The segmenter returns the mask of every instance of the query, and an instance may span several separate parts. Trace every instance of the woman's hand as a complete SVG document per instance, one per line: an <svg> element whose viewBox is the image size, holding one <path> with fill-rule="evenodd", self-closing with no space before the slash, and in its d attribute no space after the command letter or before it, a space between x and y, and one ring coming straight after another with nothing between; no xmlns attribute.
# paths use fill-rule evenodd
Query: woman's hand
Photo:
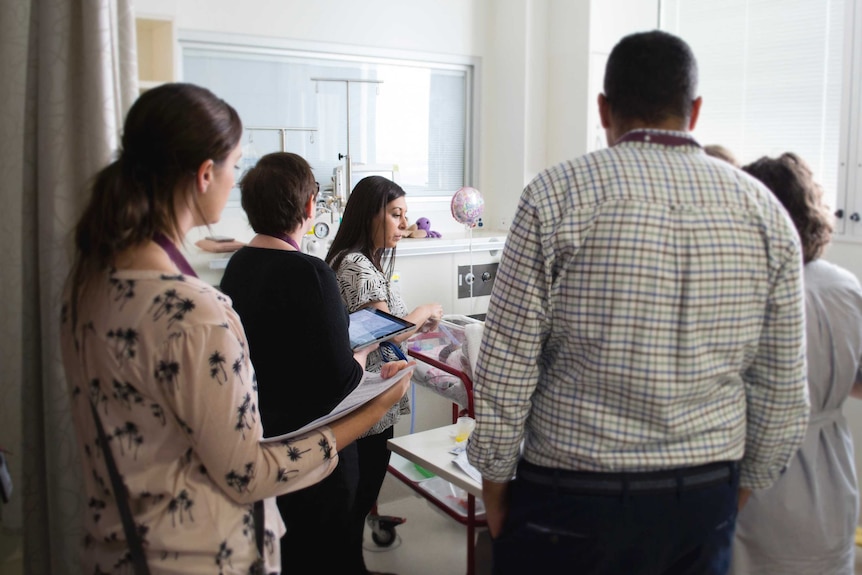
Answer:
<svg viewBox="0 0 862 575"><path fill-rule="evenodd" d="M443 315L443 309L441 304L437 303L432 303L417 307L417 311L421 311L422 316L424 316L424 320L420 325L419 332L425 332L434 331L436 328Z"/></svg>
<svg viewBox="0 0 862 575"><path fill-rule="evenodd" d="M377 343L366 347L358 351L354 351L353 356L355 360L360 366L364 370L367 364L367 357L369 353L379 348L379 343Z"/></svg>
<svg viewBox="0 0 862 575"><path fill-rule="evenodd" d="M381 403L385 403L387 409L399 401L404 395L409 387L411 379L412 372L405 375L395 384L379 396ZM400 361L387 362L382 365L380 375L386 379L393 377L400 371L404 370L408 367L417 365L415 361L410 361L398 360Z"/></svg>

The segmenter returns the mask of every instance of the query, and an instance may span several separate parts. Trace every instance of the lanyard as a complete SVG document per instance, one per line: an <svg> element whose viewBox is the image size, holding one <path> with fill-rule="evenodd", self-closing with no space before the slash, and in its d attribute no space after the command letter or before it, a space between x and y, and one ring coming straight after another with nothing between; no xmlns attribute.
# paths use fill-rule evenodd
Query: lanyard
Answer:
<svg viewBox="0 0 862 575"><path fill-rule="evenodd" d="M194 270L177 248L173 242L172 242L160 232L153 235L153 239L166 253L171 260L183 274L198 277Z"/></svg>
<svg viewBox="0 0 862 575"><path fill-rule="evenodd" d="M626 142L638 142L655 143L668 146L684 146L688 145L692 146L701 147L699 143L689 136L682 136L666 132L651 132L643 130L634 130L627 133L618 139L615 145Z"/></svg>
<svg viewBox="0 0 862 575"><path fill-rule="evenodd" d="M279 239L289 244L297 251L301 251L299 246L294 239L289 236L285 234L261 234L264 235L268 235L277 239Z"/></svg>

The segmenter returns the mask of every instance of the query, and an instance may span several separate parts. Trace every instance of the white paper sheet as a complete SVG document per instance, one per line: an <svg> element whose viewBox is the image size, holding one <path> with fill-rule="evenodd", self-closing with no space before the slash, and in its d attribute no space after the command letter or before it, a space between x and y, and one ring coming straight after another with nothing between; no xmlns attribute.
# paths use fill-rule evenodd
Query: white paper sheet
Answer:
<svg viewBox="0 0 862 575"><path fill-rule="evenodd" d="M481 484L482 482L482 478L481 474L468 460L466 450L462 450L453 460L454 463L475 481Z"/></svg>
<svg viewBox="0 0 862 575"><path fill-rule="evenodd" d="M277 436L264 438L261 443L279 442L302 434L312 429L319 427L342 417L348 414L379 395L388 389L402 378L412 373L416 366L410 366L400 371L394 376L388 379L384 379L377 373L366 372L362 382L340 403L328 414L317 419L297 430Z"/></svg>

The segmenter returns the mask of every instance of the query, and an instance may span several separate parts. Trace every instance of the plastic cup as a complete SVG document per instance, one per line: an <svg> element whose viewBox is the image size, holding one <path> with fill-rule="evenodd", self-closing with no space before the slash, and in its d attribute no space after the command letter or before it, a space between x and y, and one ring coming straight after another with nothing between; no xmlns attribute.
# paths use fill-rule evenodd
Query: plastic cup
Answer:
<svg viewBox="0 0 862 575"><path fill-rule="evenodd" d="M462 416L457 419L456 426L455 443L461 443L466 442L475 426L475 419L468 416Z"/></svg>

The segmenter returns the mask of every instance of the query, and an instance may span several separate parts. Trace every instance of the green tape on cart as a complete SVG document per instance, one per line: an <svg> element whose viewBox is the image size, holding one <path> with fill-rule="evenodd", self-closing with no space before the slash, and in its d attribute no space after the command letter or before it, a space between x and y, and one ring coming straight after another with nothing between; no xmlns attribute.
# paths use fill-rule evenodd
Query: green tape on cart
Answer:
<svg viewBox="0 0 862 575"><path fill-rule="evenodd" d="M415 464L414 465L416 470L422 475L427 478L435 477L435 474L425 469L417 463Z"/></svg>

